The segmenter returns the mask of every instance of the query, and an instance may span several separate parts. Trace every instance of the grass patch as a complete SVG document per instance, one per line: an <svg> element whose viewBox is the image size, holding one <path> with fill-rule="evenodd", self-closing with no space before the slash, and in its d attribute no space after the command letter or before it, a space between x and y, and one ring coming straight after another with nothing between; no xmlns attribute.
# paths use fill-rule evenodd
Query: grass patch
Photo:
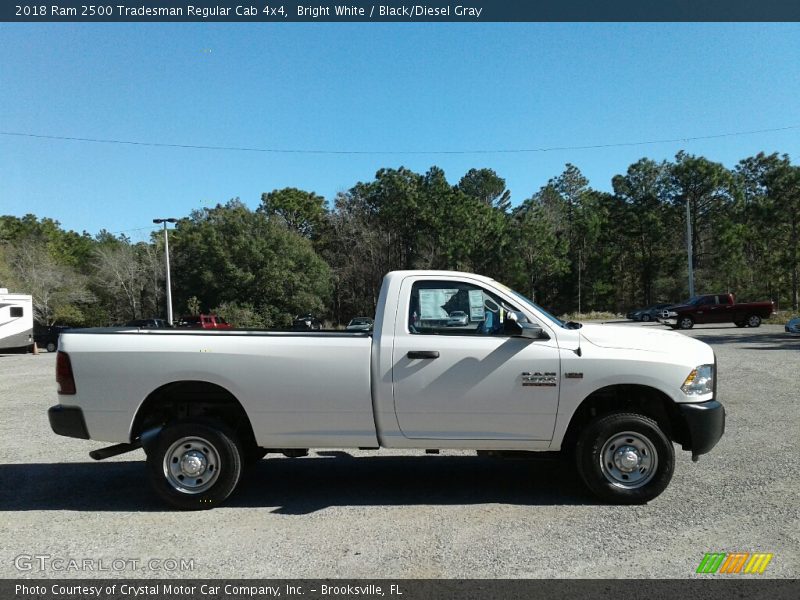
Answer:
<svg viewBox="0 0 800 600"><path fill-rule="evenodd" d="M791 319L800 316L797 312L790 310L779 310L773 315L763 321L766 324L783 324L787 323Z"/></svg>

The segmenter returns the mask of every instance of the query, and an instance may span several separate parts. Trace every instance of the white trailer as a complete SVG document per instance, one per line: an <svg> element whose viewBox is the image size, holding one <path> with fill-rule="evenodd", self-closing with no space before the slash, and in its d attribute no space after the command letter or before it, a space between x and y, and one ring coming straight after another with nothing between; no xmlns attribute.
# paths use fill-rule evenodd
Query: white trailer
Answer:
<svg viewBox="0 0 800 600"><path fill-rule="evenodd" d="M0 351L27 348L33 346L33 304L31 295L11 293L5 288L0 288Z"/></svg>

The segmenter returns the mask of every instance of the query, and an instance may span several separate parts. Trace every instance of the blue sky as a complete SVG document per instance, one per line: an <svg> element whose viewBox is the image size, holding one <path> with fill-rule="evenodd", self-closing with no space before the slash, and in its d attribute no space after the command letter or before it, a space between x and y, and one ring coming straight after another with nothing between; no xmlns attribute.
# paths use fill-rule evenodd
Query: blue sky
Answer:
<svg viewBox="0 0 800 600"><path fill-rule="evenodd" d="M313 191L330 199L359 181L370 180L379 168L405 166L421 173L438 164L454 184L471 167L489 167L505 178L515 204L529 197L569 162L576 164L596 188L609 190L611 178L642 156L667 160L682 148L728 165L760 151L788 153L796 163L800 154L800 129L706 140L630 147L507 154L399 155L391 152L514 149L602 144L700 136L800 125L800 26L792 24L319 24L0 24L0 131L165 143L286 149L357 150L368 154L348 155L256 153L118 145L0 136L0 214L48 216L75 230L125 232L134 240L146 239L153 217L186 215L193 209L239 197L255 209L263 192L289 186Z"/></svg>

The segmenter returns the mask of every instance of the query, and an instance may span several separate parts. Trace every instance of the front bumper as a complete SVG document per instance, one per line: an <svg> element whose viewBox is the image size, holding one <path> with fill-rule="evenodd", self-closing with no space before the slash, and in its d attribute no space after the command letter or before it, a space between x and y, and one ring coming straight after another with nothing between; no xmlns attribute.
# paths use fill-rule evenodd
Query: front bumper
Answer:
<svg viewBox="0 0 800 600"><path fill-rule="evenodd" d="M82 439L89 439L89 435L81 408L77 407L64 406L59 404L52 407L48 410L48 416L51 428L56 434L68 437L72 437Z"/></svg>
<svg viewBox="0 0 800 600"><path fill-rule="evenodd" d="M701 403L679 404L678 406L684 421L688 435L688 439L682 446L684 450L690 450L694 456L707 453L716 445L724 433L725 427L725 409L716 399Z"/></svg>
<svg viewBox="0 0 800 600"><path fill-rule="evenodd" d="M678 322L677 317L672 317L668 318L660 318L658 319L660 323L667 325L677 325Z"/></svg>

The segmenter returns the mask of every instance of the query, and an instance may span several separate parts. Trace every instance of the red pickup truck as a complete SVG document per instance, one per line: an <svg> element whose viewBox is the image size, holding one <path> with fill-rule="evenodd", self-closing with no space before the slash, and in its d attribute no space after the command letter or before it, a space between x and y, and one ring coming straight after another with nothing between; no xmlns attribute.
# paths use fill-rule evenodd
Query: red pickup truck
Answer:
<svg viewBox="0 0 800 600"><path fill-rule="evenodd" d="M763 319L767 318L775 312L774 302L768 301L736 304L734 294L726 293L696 296L681 304L668 307L661 312L659 321L676 329L691 329L695 324L712 323L733 323L738 327L759 327Z"/></svg>
<svg viewBox="0 0 800 600"><path fill-rule="evenodd" d="M225 321L225 319L217 315L211 314L201 314L181 317L176 326L182 328L203 329L232 329L231 325Z"/></svg>

